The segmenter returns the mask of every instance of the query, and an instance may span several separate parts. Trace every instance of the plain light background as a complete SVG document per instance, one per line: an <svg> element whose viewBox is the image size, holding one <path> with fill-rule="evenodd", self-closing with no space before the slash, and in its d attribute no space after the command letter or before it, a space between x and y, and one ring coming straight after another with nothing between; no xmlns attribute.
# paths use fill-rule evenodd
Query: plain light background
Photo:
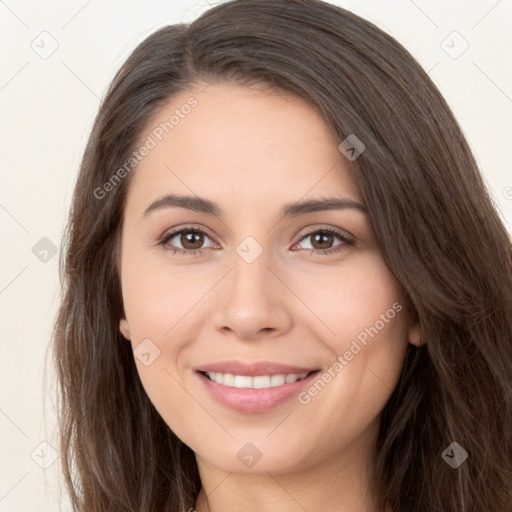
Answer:
<svg viewBox="0 0 512 512"><path fill-rule="evenodd" d="M116 71L138 43L161 26L191 21L217 2L213 0L134 0L130 2L89 0L44 1L0 0L1 53L0 104L2 112L1 149L0 227L3 239L0 266L1 349L0 362L1 387L0 396L0 512L71 511L66 495L62 492L55 426L54 398L55 384L51 361L45 361L53 322L59 303L58 254L53 255L50 247L60 245L80 161L99 103ZM339 0L331 2L346 8L376 24L403 44L419 61L446 98L467 137L507 227L512 232L512 174L511 170L512 100L512 0L380 0ZM44 380L45 364L48 368L46 388Z"/></svg>

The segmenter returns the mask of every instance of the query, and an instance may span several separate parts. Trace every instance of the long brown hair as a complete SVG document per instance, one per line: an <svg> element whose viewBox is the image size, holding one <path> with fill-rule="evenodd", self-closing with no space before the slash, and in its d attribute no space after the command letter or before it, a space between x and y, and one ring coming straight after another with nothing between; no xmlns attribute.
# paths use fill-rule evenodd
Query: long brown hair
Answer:
<svg viewBox="0 0 512 512"><path fill-rule="evenodd" d="M176 94L197 83L229 80L244 84L262 82L306 99L342 141L352 133L367 147L351 164L385 261L406 292L410 309L421 328L422 347L409 346L401 378L384 410L374 456L372 487L379 511L390 505L394 512L510 512L512 505L512 256L509 236L497 214L467 143L447 103L419 64L398 42L372 24L346 10L318 0L235 0L213 7L192 23L162 27L138 45L114 78L101 105L83 156L61 252L61 280L63 298L54 327L54 358L59 380L60 453L66 482L74 510L88 512L176 512L193 507L201 484L193 452L173 434L154 408L139 380L130 344L119 333L119 319L124 315L117 260L126 191L133 172L128 172L111 187L105 187L135 150L152 115ZM468 453L468 458L455 469L441 455L455 441Z"/></svg>

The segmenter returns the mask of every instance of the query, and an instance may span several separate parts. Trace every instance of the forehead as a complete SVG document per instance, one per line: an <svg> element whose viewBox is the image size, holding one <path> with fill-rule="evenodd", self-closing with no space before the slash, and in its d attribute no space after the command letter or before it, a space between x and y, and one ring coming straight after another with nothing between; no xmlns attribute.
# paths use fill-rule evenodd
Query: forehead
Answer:
<svg viewBox="0 0 512 512"><path fill-rule="evenodd" d="M222 83L209 85L203 90L195 88L181 92L156 112L140 137L141 145L146 141L151 148L138 164L131 181L128 196L128 203L136 202L138 209L157 196L167 192L194 194L215 198L218 202L235 205L234 198L241 204L256 208L276 202L280 204L309 195L339 195L355 200L361 200L348 162L338 149L339 141L316 111L302 99L284 92L256 86L250 87Z"/></svg>

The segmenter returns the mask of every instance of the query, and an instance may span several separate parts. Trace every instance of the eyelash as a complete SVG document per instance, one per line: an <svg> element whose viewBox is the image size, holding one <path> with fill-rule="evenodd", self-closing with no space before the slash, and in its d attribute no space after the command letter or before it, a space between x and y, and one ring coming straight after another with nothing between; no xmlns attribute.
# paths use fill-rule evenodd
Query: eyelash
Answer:
<svg viewBox="0 0 512 512"><path fill-rule="evenodd" d="M186 226L177 230L166 233L159 239L157 245L162 246L167 250L171 251L175 254L181 254L189 256L200 255L204 253L205 248L193 249L182 249L174 247L170 248L166 247L167 243L178 234L186 231L190 232L203 234L209 237L207 233L201 229L191 226ZM329 249L310 249L311 252L327 255L338 253L344 250L349 246L354 245L354 240L349 238L339 231L331 228L321 228L305 234L299 241L300 242L306 238L317 233L325 233L333 235L343 241L339 245Z"/></svg>

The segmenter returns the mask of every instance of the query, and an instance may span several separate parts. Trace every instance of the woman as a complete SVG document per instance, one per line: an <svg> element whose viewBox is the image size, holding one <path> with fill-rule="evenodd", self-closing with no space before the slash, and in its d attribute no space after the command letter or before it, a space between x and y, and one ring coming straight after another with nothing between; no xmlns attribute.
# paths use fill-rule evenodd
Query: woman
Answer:
<svg viewBox="0 0 512 512"><path fill-rule="evenodd" d="M140 44L117 73L100 108L81 165L68 226L63 273L64 294L55 327L55 357L60 385L61 456L74 510L107 511L348 510L365 512L512 511L512 269L509 237L489 197L472 154L449 108L429 77L403 47L372 24L347 11L317 0L235 0L211 9L191 24L163 27Z"/></svg>

